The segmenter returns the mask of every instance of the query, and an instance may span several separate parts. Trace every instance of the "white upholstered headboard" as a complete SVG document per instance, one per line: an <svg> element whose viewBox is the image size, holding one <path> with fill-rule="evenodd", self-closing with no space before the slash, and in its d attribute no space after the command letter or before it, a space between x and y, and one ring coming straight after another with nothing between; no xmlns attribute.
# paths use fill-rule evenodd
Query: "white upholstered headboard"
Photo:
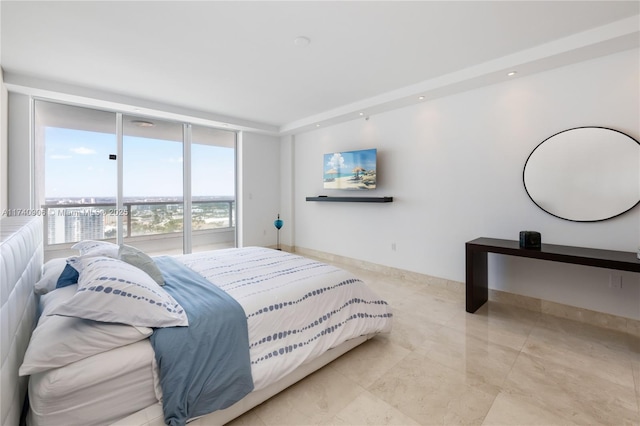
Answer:
<svg viewBox="0 0 640 426"><path fill-rule="evenodd" d="M3 217L0 221L0 388L0 425L18 425L27 389L28 377L18 377L18 370L22 362L36 319L37 301L33 291L34 285L40 278L43 261L43 226L41 217Z"/></svg>

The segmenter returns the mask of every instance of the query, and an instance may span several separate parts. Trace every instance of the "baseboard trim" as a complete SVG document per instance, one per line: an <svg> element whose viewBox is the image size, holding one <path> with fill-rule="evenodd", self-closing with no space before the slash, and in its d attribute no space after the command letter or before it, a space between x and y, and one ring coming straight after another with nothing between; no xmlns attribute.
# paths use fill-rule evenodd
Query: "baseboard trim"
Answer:
<svg viewBox="0 0 640 426"><path fill-rule="evenodd" d="M640 337L640 320L637 320L614 315L550 301L492 289L489 289L489 300L501 303L508 304L524 308L530 310L587 324Z"/></svg>

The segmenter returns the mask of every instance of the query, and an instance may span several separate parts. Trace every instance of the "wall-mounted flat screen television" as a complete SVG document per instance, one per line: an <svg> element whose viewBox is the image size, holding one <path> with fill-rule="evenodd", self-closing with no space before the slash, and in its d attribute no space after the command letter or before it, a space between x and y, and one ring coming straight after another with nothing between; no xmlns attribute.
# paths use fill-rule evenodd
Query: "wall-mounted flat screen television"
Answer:
<svg viewBox="0 0 640 426"><path fill-rule="evenodd" d="M349 151L324 154L324 166L323 170L324 176L324 189L366 190L375 189L376 183L377 149L367 149L365 150Z"/></svg>

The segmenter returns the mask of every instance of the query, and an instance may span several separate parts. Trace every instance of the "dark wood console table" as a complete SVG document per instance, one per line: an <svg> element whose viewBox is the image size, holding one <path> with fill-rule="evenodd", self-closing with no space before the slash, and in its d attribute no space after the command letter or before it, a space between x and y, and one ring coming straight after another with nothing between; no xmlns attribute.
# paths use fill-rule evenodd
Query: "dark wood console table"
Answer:
<svg viewBox="0 0 640 426"><path fill-rule="evenodd" d="M488 280L487 253L493 253L582 265L634 272L640 272L640 261L636 253L548 244L542 244L541 249L528 249L520 248L518 241L488 238L479 238L466 242L466 312L473 313L488 300Z"/></svg>

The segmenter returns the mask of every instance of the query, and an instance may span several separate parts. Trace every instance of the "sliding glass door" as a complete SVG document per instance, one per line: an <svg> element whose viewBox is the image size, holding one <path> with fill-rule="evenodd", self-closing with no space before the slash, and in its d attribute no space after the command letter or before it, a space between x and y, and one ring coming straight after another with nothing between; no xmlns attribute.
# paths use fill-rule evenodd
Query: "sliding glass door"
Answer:
<svg viewBox="0 0 640 426"><path fill-rule="evenodd" d="M117 229L116 199L117 195L117 165L114 156L117 151L116 122L114 113L40 101L36 101L35 110L36 181L42 184L36 186L36 196L44 216L47 233L45 241L48 246L62 245L86 239L115 240Z"/></svg>
<svg viewBox="0 0 640 426"><path fill-rule="evenodd" d="M127 211L124 227L124 242L149 253L172 253L179 254L183 252L183 220L184 216L183 199L183 125L179 123L133 116L123 115L122 119L123 137L123 208Z"/></svg>
<svg viewBox="0 0 640 426"><path fill-rule="evenodd" d="M184 123L98 110L38 100L34 102L35 120L35 145L36 199L46 213L45 225L49 231L44 250L49 253L68 249L75 242L86 239L128 243L150 254L175 254L236 246L235 190L236 186L236 136L235 132Z"/></svg>
<svg viewBox="0 0 640 426"><path fill-rule="evenodd" d="M193 125L191 129L191 183L192 217L191 221L192 233L192 252L228 247L232 241L235 247L235 150L236 140L233 132Z"/></svg>

